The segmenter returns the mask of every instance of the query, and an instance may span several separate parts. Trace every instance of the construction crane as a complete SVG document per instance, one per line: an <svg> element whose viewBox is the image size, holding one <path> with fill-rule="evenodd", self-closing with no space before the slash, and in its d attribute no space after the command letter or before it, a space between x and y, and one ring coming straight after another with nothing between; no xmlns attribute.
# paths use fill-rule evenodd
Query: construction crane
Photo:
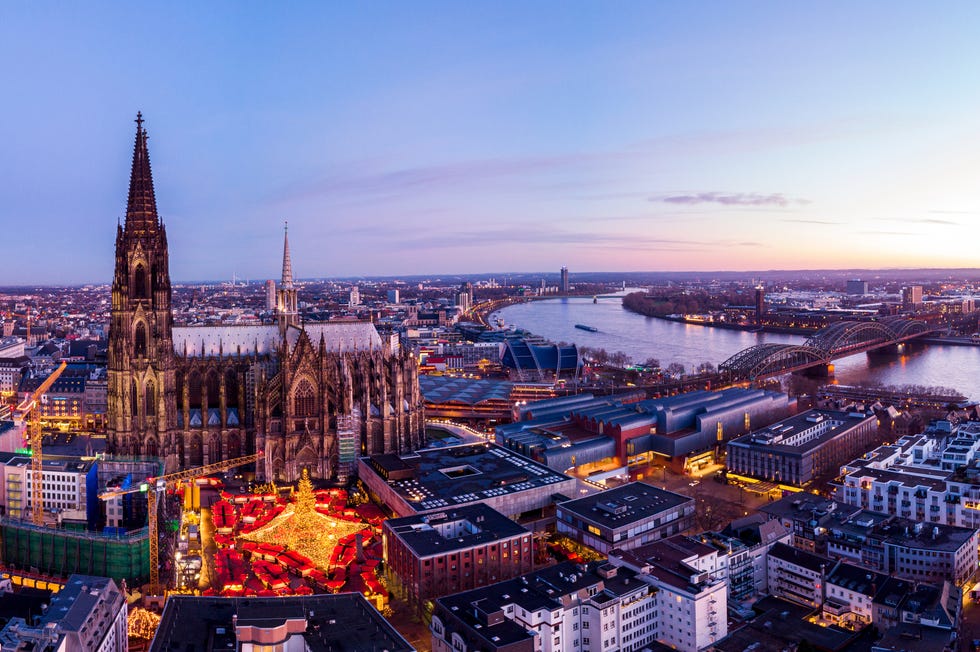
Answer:
<svg viewBox="0 0 980 652"><path fill-rule="evenodd" d="M132 488L120 490L108 490L98 495L104 501L134 493L147 492L150 570L150 590L152 594L159 594L159 550L157 500L157 491L163 490L175 483L184 480L189 480L228 470L258 461L264 457L264 452L260 451L257 453L161 476L147 478L147 482Z"/></svg>
<svg viewBox="0 0 980 652"><path fill-rule="evenodd" d="M31 451L32 495L31 509L33 522L38 525L43 525L43 500L41 408L39 404L44 401L44 395L58 379L67 366L67 362L63 361L55 371L51 373L31 395L25 398L17 408L20 420L26 418L28 425L29 443Z"/></svg>

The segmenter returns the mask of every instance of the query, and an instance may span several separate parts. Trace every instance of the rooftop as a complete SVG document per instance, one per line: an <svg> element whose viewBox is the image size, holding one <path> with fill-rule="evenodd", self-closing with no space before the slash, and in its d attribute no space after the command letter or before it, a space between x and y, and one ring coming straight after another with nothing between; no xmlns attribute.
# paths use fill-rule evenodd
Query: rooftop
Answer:
<svg viewBox="0 0 980 652"><path fill-rule="evenodd" d="M477 502L503 495L554 485L554 492L562 492L561 483L574 482L571 478L500 446L482 443L423 450L407 456L381 455L369 458L370 467L382 477L393 490L418 513Z"/></svg>
<svg viewBox="0 0 980 652"><path fill-rule="evenodd" d="M623 528L635 522L653 518L669 510L688 504L693 505L693 500L686 496L663 490L643 482L633 482L579 499L560 503L558 508L560 512L570 512L587 521L612 529Z"/></svg>
<svg viewBox="0 0 980 652"><path fill-rule="evenodd" d="M597 574L598 562L587 566L565 562L521 577L473 590L437 599L445 609L470 626L471 630L497 648L531 638L537 634L502 616L504 608L511 604L530 612L559 609L563 596L595 588L595 595L589 599L602 603L632 592L648 590L647 585L636 577L636 573L628 569L618 569L614 576L605 579Z"/></svg>
<svg viewBox="0 0 980 652"><path fill-rule="evenodd" d="M794 547L780 542L778 542L771 549L769 554L771 558L775 558L815 572L820 573L832 569L837 562L821 556Z"/></svg>
<svg viewBox="0 0 980 652"><path fill-rule="evenodd" d="M860 412L844 412L832 410L815 410L806 411L778 422L765 428L734 439L729 445L756 447L762 447L786 453L802 453L816 448L853 427L876 417Z"/></svg>
<svg viewBox="0 0 980 652"><path fill-rule="evenodd" d="M491 401L509 401L514 384L508 381L472 379L444 376L420 375L419 380L420 389L425 401L434 404L456 403L472 406Z"/></svg>
<svg viewBox="0 0 980 652"><path fill-rule="evenodd" d="M387 520L384 526L389 529L420 557L437 555L530 533L525 528L483 503L455 507L451 510Z"/></svg>
<svg viewBox="0 0 980 652"><path fill-rule="evenodd" d="M302 621L306 624L301 634L307 650L318 652L346 650L387 650L391 652L409 651L414 649L370 604L361 593L343 593L339 594L269 598L239 598L172 596L167 602L161 622L150 648L151 652L207 652L237 648L236 626L269 629L283 626L289 621Z"/></svg>
<svg viewBox="0 0 980 652"><path fill-rule="evenodd" d="M842 588L874 598L880 589L884 588L889 576L882 574L842 561L826 578L827 584L833 584Z"/></svg>

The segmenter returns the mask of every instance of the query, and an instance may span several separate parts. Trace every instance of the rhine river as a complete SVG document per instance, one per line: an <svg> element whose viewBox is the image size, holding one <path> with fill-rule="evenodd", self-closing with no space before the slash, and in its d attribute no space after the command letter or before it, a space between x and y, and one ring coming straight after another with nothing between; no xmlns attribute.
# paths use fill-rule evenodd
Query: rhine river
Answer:
<svg viewBox="0 0 980 652"><path fill-rule="evenodd" d="M590 297L541 300L512 305L493 313L492 318L502 318L506 324L519 327L553 341L604 349L610 353L622 350L637 364L654 357L665 367L674 361L683 364L689 372L705 361L717 366L739 351L762 342L796 343L805 340L802 336L739 331L685 324L642 316L625 310L619 297L600 299L595 304ZM885 385L913 385L951 387L971 399L980 401L980 346L944 346L915 344L905 347L903 354L858 354L835 361L836 381L841 384L871 383ZM575 328L576 323L600 329L594 333Z"/></svg>

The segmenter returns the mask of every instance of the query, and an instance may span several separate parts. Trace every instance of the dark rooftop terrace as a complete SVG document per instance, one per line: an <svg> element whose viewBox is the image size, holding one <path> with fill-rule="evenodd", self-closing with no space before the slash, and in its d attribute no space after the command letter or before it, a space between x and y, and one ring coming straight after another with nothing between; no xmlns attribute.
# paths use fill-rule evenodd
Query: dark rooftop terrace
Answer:
<svg viewBox="0 0 980 652"><path fill-rule="evenodd" d="M559 511L570 512L584 520L612 529L622 528L636 522L652 518L664 512L694 501L689 497L663 490L643 482L633 482L582 498L560 504Z"/></svg>
<svg viewBox="0 0 980 652"><path fill-rule="evenodd" d="M498 496L573 481L567 476L500 446L480 443L426 450L402 457L387 455L370 457L370 465L380 475L388 479L388 485L410 505L419 512L481 501ZM563 491L559 485L553 491Z"/></svg>

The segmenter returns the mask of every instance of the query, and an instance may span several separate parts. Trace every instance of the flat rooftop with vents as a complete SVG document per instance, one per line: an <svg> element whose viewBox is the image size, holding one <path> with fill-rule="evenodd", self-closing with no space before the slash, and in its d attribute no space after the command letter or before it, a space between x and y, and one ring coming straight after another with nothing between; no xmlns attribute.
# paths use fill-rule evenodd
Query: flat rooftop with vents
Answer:
<svg viewBox="0 0 980 652"><path fill-rule="evenodd" d="M683 495L663 490L643 482L632 482L621 486L582 498L559 503L557 507L558 531L604 554L613 548L630 549L680 533L693 526L695 507L694 499Z"/></svg>
<svg viewBox="0 0 980 652"><path fill-rule="evenodd" d="M201 597L178 595L169 597L149 652L211 652L221 650L265 649L303 649L313 652L326 652L330 650L352 650L406 652L415 650L360 593L337 594L294 597L254 598Z"/></svg>
<svg viewBox="0 0 980 652"><path fill-rule="evenodd" d="M483 503L509 517L550 507L555 494L576 495L585 484L496 444L479 443L419 451L401 456L390 454L361 458L359 462L359 477L376 497L400 517L435 512L470 504Z"/></svg>

